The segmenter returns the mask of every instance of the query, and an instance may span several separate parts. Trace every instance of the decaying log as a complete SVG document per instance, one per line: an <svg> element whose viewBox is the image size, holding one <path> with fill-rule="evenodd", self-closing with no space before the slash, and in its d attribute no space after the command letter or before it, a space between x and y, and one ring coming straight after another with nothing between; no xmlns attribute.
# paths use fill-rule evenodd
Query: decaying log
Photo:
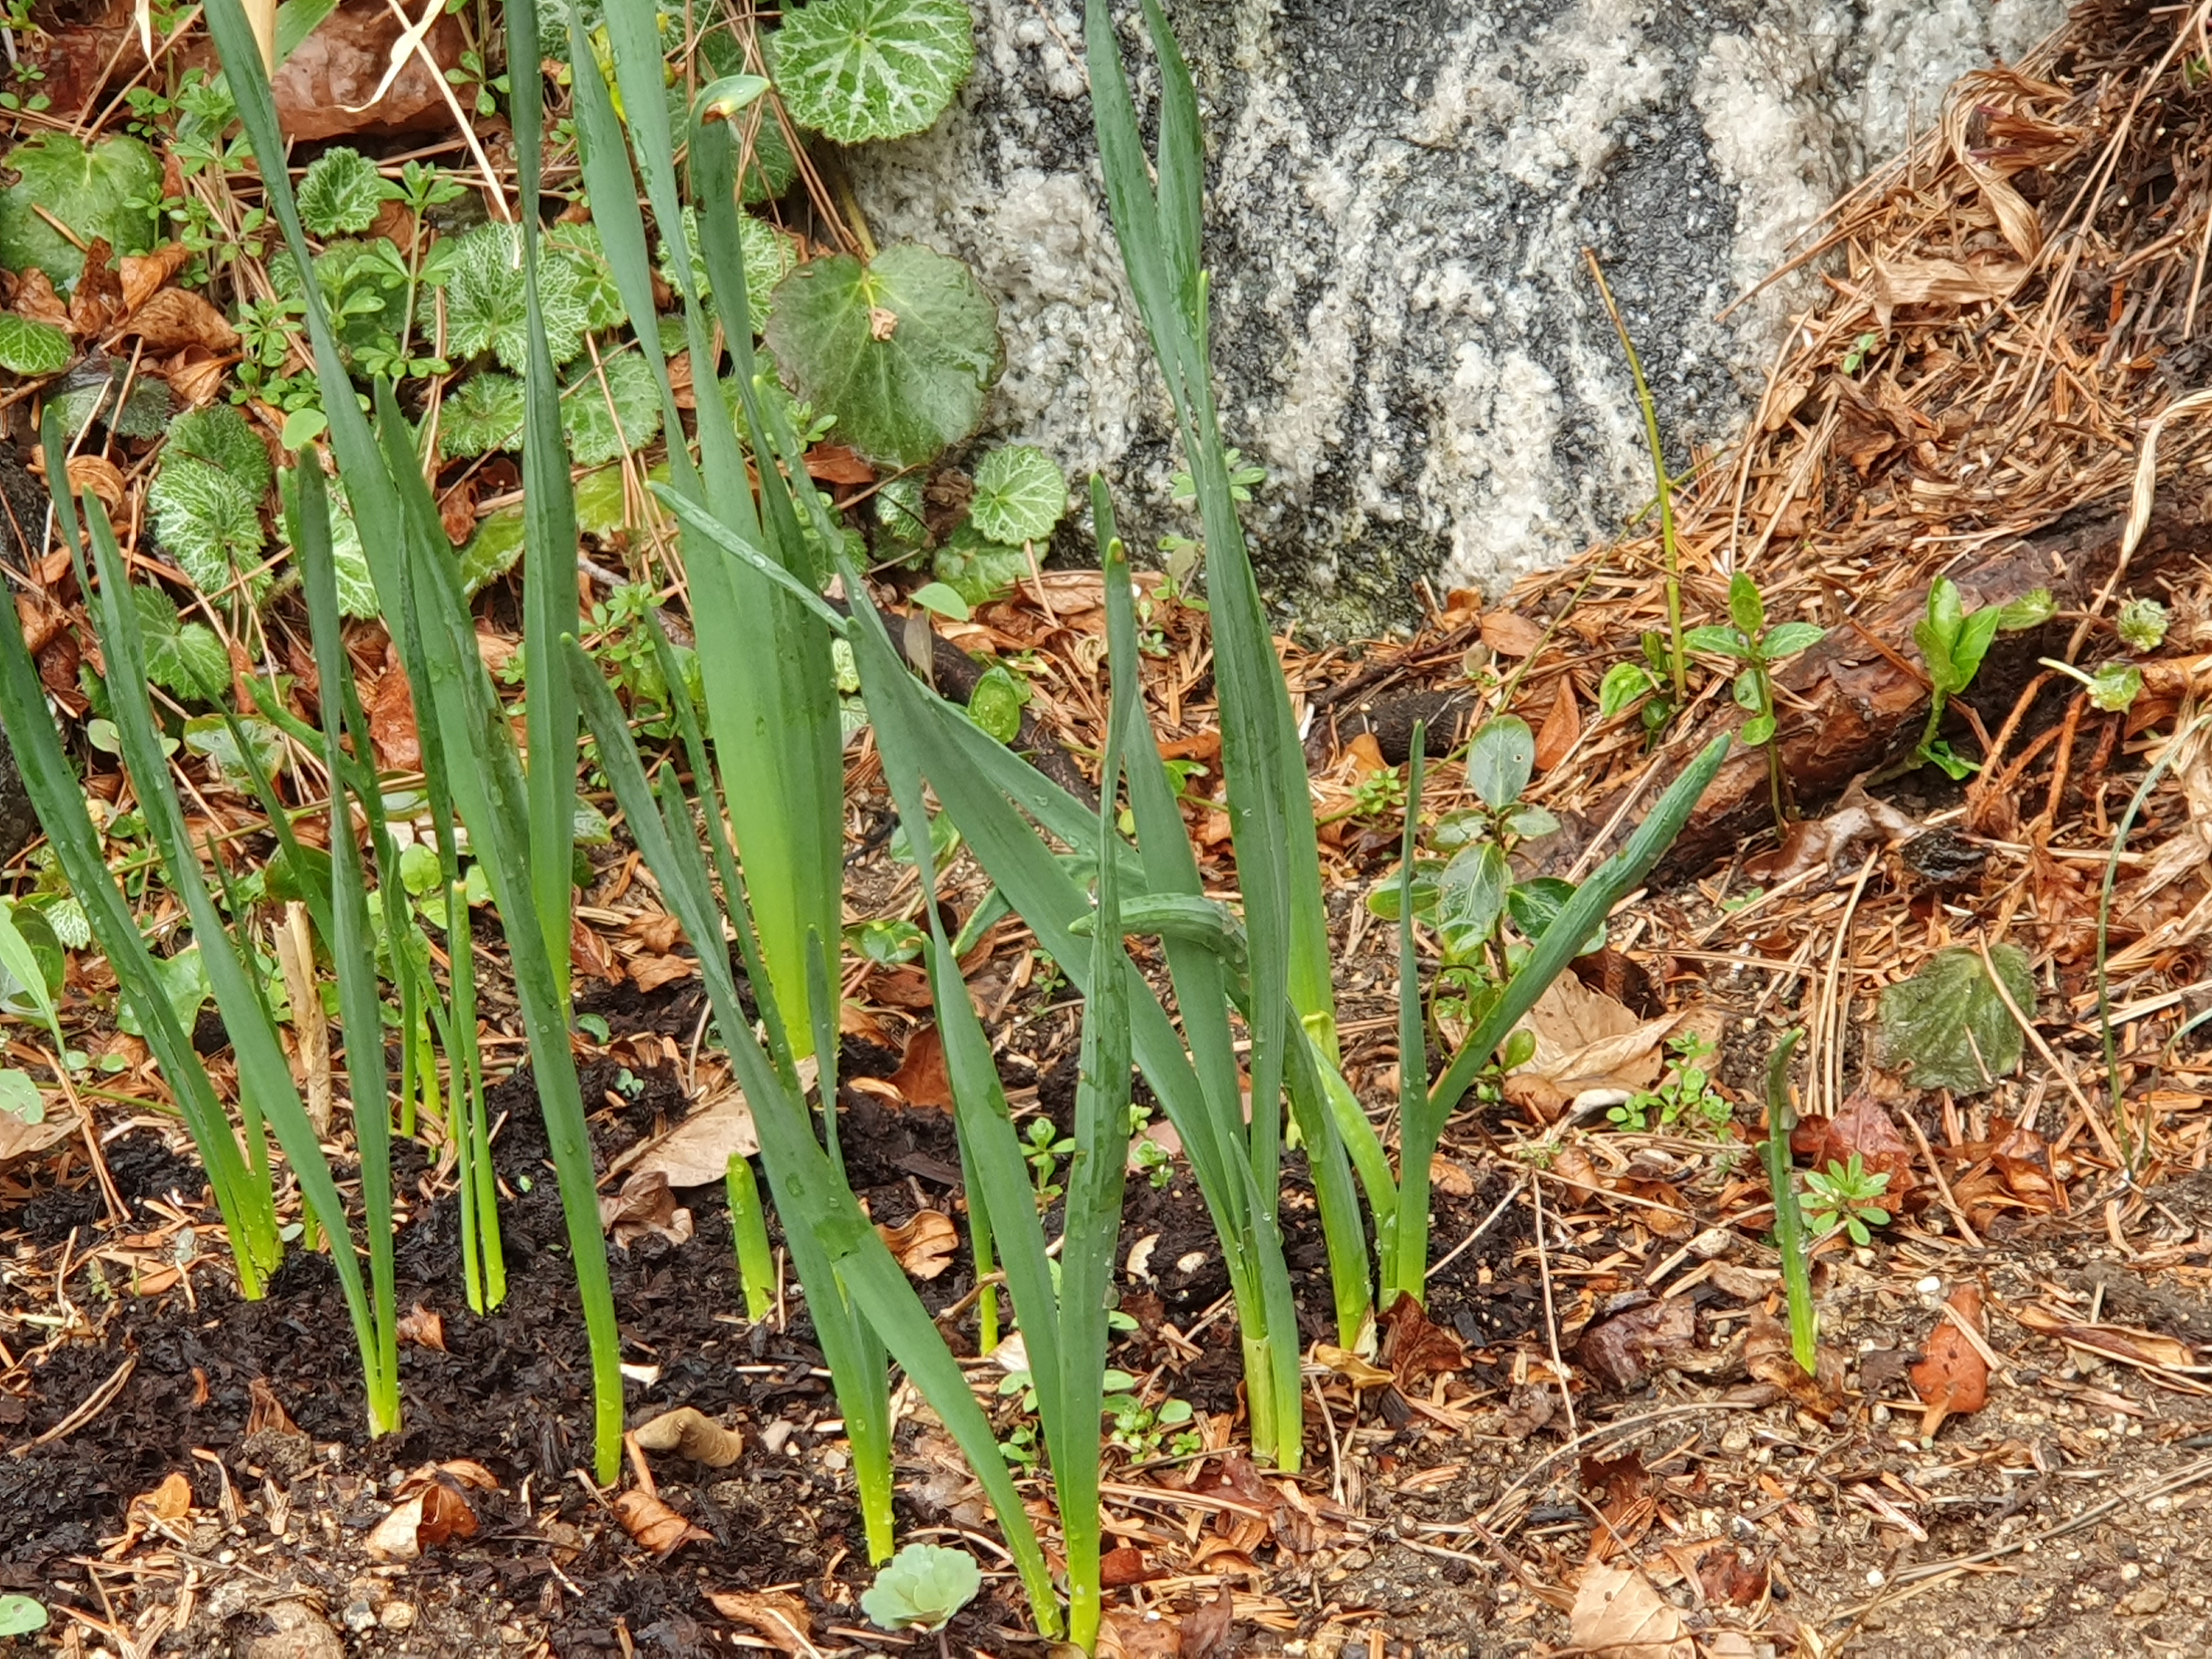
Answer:
<svg viewBox="0 0 2212 1659"><path fill-rule="evenodd" d="M1826 638L1777 672L1778 736L1784 769L1797 805L1810 812L1862 775L1911 750L1924 726L1930 697L1912 630L1925 611L1927 586L1917 584L1869 614L1830 629ZM2044 627L1997 636L1971 688L1952 705L1967 704L1994 730L2036 671L2039 657L2062 656L2080 616L2112 576L2124 519L2124 506L2081 510L1950 573L1969 609L2008 604L2042 586L2051 590L2060 614ZM1699 873L1772 822L1765 755L1759 750L1731 756L1656 875L1662 880ZM2160 506L2130 561L2124 589L2174 561L2212 550L2212 500L2191 498ZM1715 704L1708 716L1663 744L1656 780L1668 779L1717 732L1741 726L1747 714L1731 702ZM1610 823L1622 794L1617 793L1588 814L1586 836ZM1653 787L1637 802L1629 817L1639 819L1657 792ZM2043 719L2054 718L2067 699L2054 692ZM1946 731L1969 729L1960 713L1947 716ZM1625 822L1604 850L1612 851L1628 831Z"/></svg>

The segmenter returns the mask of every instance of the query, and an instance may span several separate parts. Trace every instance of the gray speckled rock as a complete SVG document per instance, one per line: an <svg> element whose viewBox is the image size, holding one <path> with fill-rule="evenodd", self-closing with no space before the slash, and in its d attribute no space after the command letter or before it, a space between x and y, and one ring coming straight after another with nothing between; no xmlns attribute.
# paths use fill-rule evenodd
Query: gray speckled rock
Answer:
<svg viewBox="0 0 2212 1659"><path fill-rule="evenodd" d="M1948 82L1993 58L2015 58L2062 17L2063 0L1741 0L1640 6L1615 0L1168 0L1205 103L1209 141L1208 264L1214 275L1216 346L1229 438L1269 470L1250 521L1269 588L1308 624L1348 629L1406 611L1413 578L1496 588L1608 532L1650 493L1626 373L1579 257L1585 243L1601 252L1652 376L1671 445L1723 436L1759 383L1793 295L1785 287L1717 325L1714 314L1769 268L1841 188L1932 119ZM1097 178L1076 0L977 0L979 64L959 106L927 135L852 156L861 202L879 240L917 240L969 260L1000 306L1009 356L988 435L1040 443L1076 472L1104 469L1139 535L1179 527L1165 497L1173 458L1164 396L1127 297Z"/></svg>

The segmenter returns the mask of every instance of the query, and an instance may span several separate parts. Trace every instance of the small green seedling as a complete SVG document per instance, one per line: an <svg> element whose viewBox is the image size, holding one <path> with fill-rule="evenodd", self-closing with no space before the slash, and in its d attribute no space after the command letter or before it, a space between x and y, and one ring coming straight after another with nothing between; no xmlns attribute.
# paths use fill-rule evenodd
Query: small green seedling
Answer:
<svg viewBox="0 0 2212 1659"><path fill-rule="evenodd" d="M1061 1136L1050 1119L1040 1116L1030 1121L1025 1133L1024 1156L1030 1167L1039 1203L1048 1203L1062 1194L1062 1187L1054 1179L1059 1160L1074 1152L1076 1144L1073 1139Z"/></svg>
<svg viewBox="0 0 2212 1659"><path fill-rule="evenodd" d="M2125 712L2142 690L2142 678L2140 669L2124 660L2109 661L2088 672L2058 659L2046 657L2039 659L2042 665L2075 679L2086 689L2091 705L2103 712Z"/></svg>
<svg viewBox="0 0 2212 1659"><path fill-rule="evenodd" d="M940 1630L980 1592L981 1574L973 1557L963 1550L911 1542L901 1547L860 1598L863 1613L879 1628L892 1632Z"/></svg>
<svg viewBox="0 0 2212 1659"><path fill-rule="evenodd" d="M1929 588L1924 617L1915 625L1914 638L1925 660L1932 695L1927 722L1914 758L1937 765L1954 780L1963 780L1979 769L1978 763L1955 754L1938 734L1948 700L1963 693L1972 683L1996 635L2037 626L2055 614L2055 603L2048 589L2038 589L2002 607L1984 606L1967 612L1957 586L1948 577L1938 577Z"/></svg>
<svg viewBox="0 0 2212 1659"><path fill-rule="evenodd" d="M1890 1181L1889 1172L1868 1173L1861 1154L1852 1153L1846 1164L1832 1161L1825 1173L1813 1172L1806 1176L1806 1214L1817 1233L1824 1237L1842 1231L1856 1246L1865 1247L1870 1243L1869 1227L1887 1225L1891 1213L1875 1201L1885 1194Z"/></svg>
<svg viewBox="0 0 2212 1659"><path fill-rule="evenodd" d="M2122 641L2132 650L2146 653L2155 652L2163 643L2171 623L2171 613L2162 603L2144 596L2124 600L2116 617L2116 632Z"/></svg>
<svg viewBox="0 0 2212 1659"><path fill-rule="evenodd" d="M10 1637L32 1633L46 1628L49 1621L47 1611L40 1601L29 1596L17 1594L0 1595L0 1637Z"/></svg>
<svg viewBox="0 0 2212 1659"><path fill-rule="evenodd" d="M1663 1131L1679 1123L1724 1134L1733 1119L1732 1103L1715 1089L1707 1063L1717 1050L1692 1030L1669 1040L1667 1046L1675 1060L1671 1078L1656 1089L1640 1092L1625 1104L1610 1109L1607 1117L1619 1127L1633 1133L1652 1128Z"/></svg>
<svg viewBox="0 0 2212 1659"><path fill-rule="evenodd" d="M1807 622L1790 622L1767 626L1763 599L1754 580L1741 570L1731 580L1729 598L1730 624L1694 628L1684 636L1685 649L1724 656L1743 665L1734 683L1735 700L1750 716L1736 734L1746 747L1766 747L1772 809L1778 829L1786 820L1785 787L1778 752L1771 743L1777 726L1771 669L1774 665L1809 647L1825 637L1826 629Z"/></svg>

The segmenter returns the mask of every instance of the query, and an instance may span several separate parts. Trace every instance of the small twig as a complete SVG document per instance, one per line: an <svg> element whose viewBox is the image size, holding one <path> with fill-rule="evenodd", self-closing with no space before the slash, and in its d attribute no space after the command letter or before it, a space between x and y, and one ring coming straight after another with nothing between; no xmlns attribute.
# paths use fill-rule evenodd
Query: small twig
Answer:
<svg viewBox="0 0 2212 1659"><path fill-rule="evenodd" d="M1534 1232L1546 1322L1546 1333L1554 1372L1559 1384L1571 1437L1578 1432L1570 1379L1561 1353L1545 1233L1545 1218L1541 1194L1541 1182L1531 1182L1530 1189L1534 1204Z"/></svg>
<svg viewBox="0 0 2212 1659"><path fill-rule="evenodd" d="M1961 1236L1971 1247L1979 1250L1986 1247L1972 1226L1941 1169L1923 1131L1910 1113L1902 1114L1922 1152L1946 1207L1959 1227Z"/></svg>

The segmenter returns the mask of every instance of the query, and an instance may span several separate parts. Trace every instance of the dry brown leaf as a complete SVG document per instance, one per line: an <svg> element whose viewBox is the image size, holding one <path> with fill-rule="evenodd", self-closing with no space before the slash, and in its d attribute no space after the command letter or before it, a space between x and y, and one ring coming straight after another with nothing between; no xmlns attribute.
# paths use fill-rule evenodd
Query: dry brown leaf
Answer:
<svg viewBox="0 0 2212 1659"><path fill-rule="evenodd" d="M1923 1358L1909 1373L1915 1392L1927 1407L1922 1427L1923 1436L1933 1436L1948 1415L1977 1413L1987 1403L1990 1367L1975 1344L1952 1318L1944 1316L1929 1337ZM1978 1285L1965 1283L1953 1291L1948 1300L1949 1307L1978 1334L1984 1330L1983 1297Z"/></svg>
<svg viewBox="0 0 2212 1659"><path fill-rule="evenodd" d="M657 954L669 954L684 937L682 924L677 917L663 911L649 911L635 917L626 925L625 932L636 938L646 951Z"/></svg>
<svg viewBox="0 0 2212 1659"><path fill-rule="evenodd" d="M80 496L89 490L112 511L120 511L126 482L120 468L103 455L87 453L69 457L66 470L70 489Z"/></svg>
<svg viewBox="0 0 2212 1659"><path fill-rule="evenodd" d="M1602 1388L1626 1393L1644 1387L1654 1371L1667 1367L1670 1355L1694 1347L1696 1341L1695 1309L1686 1297L1670 1297L1634 1307L1590 1326L1580 1337L1575 1351L1577 1361Z"/></svg>
<svg viewBox="0 0 2212 1659"><path fill-rule="evenodd" d="M2019 1308L2014 1316L2021 1327L2121 1364L2153 1369L2189 1370L2197 1367L2196 1352L2186 1344L2166 1335L2138 1328L2107 1324L2079 1324L2039 1304Z"/></svg>
<svg viewBox="0 0 2212 1659"><path fill-rule="evenodd" d="M1879 326L1886 332L1891 326L1896 307L1924 304L1957 307L1999 301L2009 296L2030 269L2024 262L1991 261L1971 265L1953 260L1899 256L1886 258L1878 254L1870 257L1869 278L1863 291L1873 309Z"/></svg>
<svg viewBox="0 0 2212 1659"><path fill-rule="evenodd" d="M1563 975L1550 985L1516 1028L1528 1030L1536 1040L1531 1059L1511 1075L1540 1079L1571 1100L1590 1091L1642 1090L1656 1083L1664 1070L1663 1042L1679 1021L1674 1014L1641 1021L1616 999L1585 986L1573 975Z"/></svg>
<svg viewBox="0 0 2212 1659"><path fill-rule="evenodd" d="M863 984L863 994L883 1006L915 1010L927 1010L933 1006L933 994L927 972L916 965L908 963L875 969Z"/></svg>
<svg viewBox="0 0 2212 1659"><path fill-rule="evenodd" d="M365 699L372 742L385 766L394 770L412 771L422 767L422 753L411 695L396 644L387 641L384 671L374 681Z"/></svg>
<svg viewBox="0 0 2212 1659"><path fill-rule="evenodd" d="M802 1600L786 1592L708 1591L705 1598L721 1616L750 1626L779 1652L793 1656L813 1654L811 1640L811 1616Z"/></svg>
<svg viewBox="0 0 2212 1659"><path fill-rule="evenodd" d="M83 269L70 295L68 313L70 331L82 338L100 335L121 316L124 307L120 279L112 263L112 246L104 240L96 238L86 246Z"/></svg>
<svg viewBox="0 0 2212 1659"><path fill-rule="evenodd" d="M658 1235L678 1245L689 1241L695 1229L690 1212L677 1204L665 1170L640 1166L633 1170L617 1195L599 1198L600 1222L617 1248L624 1249L646 1237ZM715 1178L726 1174L726 1159Z"/></svg>
<svg viewBox="0 0 2212 1659"><path fill-rule="evenodd" d="M398 1342L443 1352L446 1349L441 1315L417 1303L397 1321L396 1335Z"/></svg>
<svg viewBox="0 0 2212 1659"><path fill-rule="evenodd" d="M1431 1156L1431 1183L1433 1193L1456 1197L1470 1197L1475 1190L1474 1178L1466 1166L1439 1153Z"/></svg>
<svg viewBox="0 0 2212 1659"><path fill-rule="evenodd" d="M670 1187L684 1188L713 1185L724 1181L731 1156L750 1157L759 1150L759 1143L748 1104L740 1090L732 1087L704 1105L646 1150L632 1166L636 1172L661 1174ZM799 1069L802 1087L812 1085L813 1061L801 1061Z"/></svg>
<svg viewBox="0 0 2212 1659"><path fill-rule="evenodd" d="M1163 1616L1156 1610L1146 1612L1118 1607L1107 1610L1101 1621L1097 1651L1102 1659L1178 1659L1182 1652L1179 1620Z"/></svg>
<svg viewBox="0 0 2212 1659"><path fill-rule="evenodd" d="M1745 1558L1735 1546L1717 1543L1696 1559L1696 1575L1707 1601L1721 1605L1747 1607L1757 1605L1767 1594L1769 1573L1765 1565Z"/></svg>
<svg viewBox="0 0 2212 1659"><path fill-rule="evenodd" d="M235 353L241 338L223 316L204 295L196 291L168 287L157 292L122 322L117 336L139 337L149 351L166 355L197 347L218 355Z"/></svg>
<svg viewBox="0 0 2212 1659"><path fill-rule="evenodd" d="M1545 637L1542 626L1512 611L1490 611L1483 615L1479 627L1481 641L1501 656L1527 657L1536 650Z"/></svg>
<svg viewBox="0 0 2212 1659"><path fill-rule="evenodd" d="M659 1498L639 1489L617 1494L611 1504L621 1524L641 1547L657 1555L666 1556L688 1541L708 1540L711 1534L696 1527Z"/></svg>
<svg viewBox="0 0 2212 1659"><path fill-rule="evenodd" d="M1364 1391L1392 1384L1395 1380L1393 1371L1372 1364L1354 1352L1332 1344L1317 1343L1312 1351L1316 1362L1348 1381L1355 1390Z"/></svg>
<svg viewBox="0 0 2212 1659"><path fill-rule="evenodd" d="M1870 798L1856 781L1830 813L1820 819L1801 819L1790 825L1778 848L1747 860L1743 872L1746 881L1772 885L1823 865L1841 869L1856 848L1878 838L1884 845L1895 845L1919 833L1921 825L1887 803Z"/></svg>
<svg viewBox="0 0 2212 1659"><path fill-rule="evenodd" d="M1571 1642L1579 1650L1615 1659L1695 1659L1695 1643L1687 1632L1680 1611L1665 1599L1644 1574L1631 1568L1601 1564L1585 1569L1569 1614Z"/></svg>
<svg viewBox="0 0 2212 1659"><path fill-rule="evenodd" d="M344 0L285 60L275 75L274 89L279 120L288 137L298 143L348 135L388 136L448 126L451 118L440 82L444 71L458 67L465 44L459 25L451 15L438 17L425 39L437 70L424 64L421 53L410 53L388 86L377 94L390 63L390 50L406 21L380 0Z"/></svg>
<svg viewBox="0 0 2212 1659"><path fill-rule="evenodd" d="M70 324L70 312L45 270L33 265L18 278L12 307L16 314L32 321L66 330Z"/></svg>
<svg viewBox="0 0 2212 1659"><path fill-rule="evenodd" d="M1752 1377L1779 1390L1802 1407L1824 1419L1832 1416L1843 1403L1844 1370L1839 1355L1825 1345L1816 1347L1814 1375L1808 1376L1796 1359L1788 1325L1758 1309L1752 1310L1744 1348L1744 1366Z"/></svg>
<svg viewBox="0 0 2212 1659"><path fill-rule="evenodd" d="M743 1437L738 1431L727 1427L688 1405L660 1414L631 1431L638 1445L649 1451L669 1451L716 1468L726 1468L736 1462L743 1451Z"/></svg>
<svg viewBox="0 0 2212 1659"><path fill-rule="evenodd" d="M1344 746L1344 756L1350 763L1355 780L1363 781L1389 769L1389 765L1382 752L1378 740L1371 731L1362 731Z"/></svg>
<svg viewBox="0 0 2212 1659"><path fill-rule="evenodd" d="M1143 1551L1133 1546L1120 1546L1103 1553L1099 1565L1101 1588L1111 1589L1148 1582L1163 1575L1151 1565Z"/></svg>
<svg viewBox="0 0 2212 1659"><path fill-rule="evenodd" d="M372 1529L363 1545L371 1559L389 1562L404 1562L416 1559L422 1553L421 1532L422 1528L424 1501L421 1494L402 1501Z"/></svg>
<svg viewBox="0 0 2212 1659"><path fill-rule="evenodd" d="M1570 675L1560 674L1553 702L1537 733L1534 763L1536 771L1547 772L1560 763L1573 749L1582 732L1582 719Z"/></svg>
<svg viewBox="0 0 2212 1659"><path fill-rule="evenodd" d="M848 446L833 443L817 443L805 453L806 471L812 478L822 483L853 486L868 485L876 483L876 469Z"/></svg>
<svg viewBox="0 0 2212 1659"><path fill-rule="evenodd" d="M191 1508L192 1494L189 1479L182 1471L173 1471L153 1490L133 1498L126 1508L125 1534L103 1551L103 1559L119 1560L156 1522L179 1520L187 1515Z"/></svg>
<svg viewBox="0 0 2212 1659"><path fill-rule="evenodd" d="M876 1229L904 1271L916 1279L929 1280L939 1276L951 1265L958 1247L957 1228L949 1217L933 1209L923 1209L897 1228L878 1224Z"/></svg>
<svg viewBox="0 0 2212 1659"><path fill-rule="evenodd" d="M122 300L126 312L136 312L191 260L191 251L179 244L167 244L144 255L126 255L119 261L119 283Z"/></svg>
<svg viewBox="0 0 2212 1659"><path fill-rule="evenodd" d="M887 1079L908 1104L916 1107L949 1111L954 1107L951 1089L941 1034L933 1025L918 1029L908 1040L899 1068Z"/></svg>
<svg viewBox="0 0 2212 1659"><path fill-rule="evenodd" d="M1381 1316L1380 1362L1390 1370L1401 1389L1410 1392L1431 1376L1455 1374L1465 1369L1468 1359L1465 1346L1455 1334L1431 1322L1419 1301L1402 1294Z"/></svg>
<svg viewBox="0 0 2212 1659"><path fill-rule="evenodd" d="M695 975L698 971L698 962L693 957L670 953L660 955L646 955L629 959L626 965L629 975L641 992L651 992L668 984Z"/></svg>
<svg viewBox="0 0 2212 1659"><path fill-rule="evenodd" d="M1181 1621L1177 1652L1180 1659L1224 1659L1230 1653L1234 1620L1234 1598L1229 1587L1223 1583L1212 1601L1203 1601Z"/></svg>

